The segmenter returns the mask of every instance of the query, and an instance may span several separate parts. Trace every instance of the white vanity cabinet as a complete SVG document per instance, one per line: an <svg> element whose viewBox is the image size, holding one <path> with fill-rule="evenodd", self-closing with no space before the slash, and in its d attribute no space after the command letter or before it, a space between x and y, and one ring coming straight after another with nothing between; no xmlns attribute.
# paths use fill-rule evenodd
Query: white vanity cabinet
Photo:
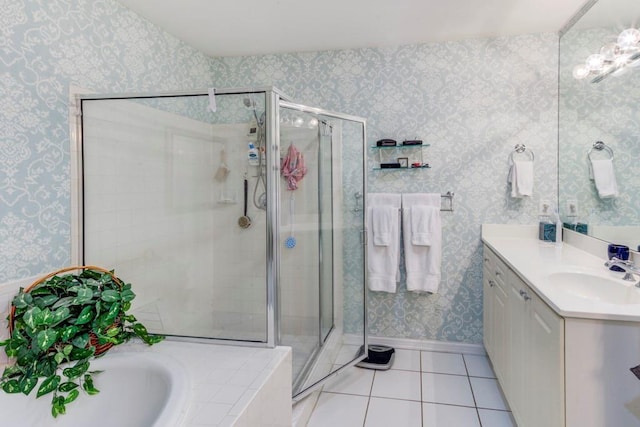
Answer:
<svg viewBox="0 0 640 427"><path fill-rule="evenodd" d="M484 300L485 304L484 321L485 346L515 419L519 427L561 427L565 425L564 344L564 319L559 316L528 287L526 283L504 264L486 245L484 251Z"/></svg>
<svg viewBox="0 0 640 427"><path fill-rule="evenodd" d="M483 312L484 330L484 345L494 365L494 369L498 377L503 375L508 366L509 358L509 350L506 345L508 341L506 336L509 332L507 314L507 267L494 253L486 249L484 253L483 302L485 308Z"/></svg>

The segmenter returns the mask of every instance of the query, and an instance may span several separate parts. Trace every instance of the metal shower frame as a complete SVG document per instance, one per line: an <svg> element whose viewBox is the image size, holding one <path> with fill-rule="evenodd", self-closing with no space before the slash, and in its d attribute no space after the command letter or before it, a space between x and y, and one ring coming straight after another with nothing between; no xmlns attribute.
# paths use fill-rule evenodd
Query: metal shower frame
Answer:
<svg viewBox="0 0 640 427"><path fill-rule="evenodd" d="M278 286L280 275L280 267L277 260L281 258L280 226L279 221L281 207L278 202L281 194L279 182L280 176L280 106L298 111L361 123L363 127L363 189L365 193L367 188L366 157L366 119L359 117L293 103L289 97L275 87L215 88L215 95L234 95L265 94L266 128L266 135L265 145L271 149L266 149L267 206L272 207L266 210L266 243L267 247L266 266L267 291L266 296L266 316L267 334L265 342L255 342L239 340L191 337L187 336L170 336L171 340L273 348L280 342L280 329L278 319L280 314L278 297L280 290ZM81 264L84 240L83 231L83 192L82 159L83 136L82 127L82 100L104 100L156 98L186 96L208 96L208 89L154 93L94 94L80 93L79 89L72 89L70 97L70 120L72 177L77 177L77 180L72 179L72 262ZM364 296L364 344L367 349L367 288L364 282L363 286ZM364 213L363 229L367 223L366 209ZM366 282L366 255L363 274Z"/></svg>

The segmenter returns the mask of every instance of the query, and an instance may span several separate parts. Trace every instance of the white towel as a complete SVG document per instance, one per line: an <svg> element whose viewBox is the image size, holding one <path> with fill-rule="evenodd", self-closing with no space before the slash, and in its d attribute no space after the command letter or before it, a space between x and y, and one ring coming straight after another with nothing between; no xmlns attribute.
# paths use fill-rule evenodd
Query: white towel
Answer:
<svg viewBox="0 0 640 427"><path fill-rule="evenodd" d="M508 182L511 183L511 197L518 198L531 196L533 191L533 161L522 161L514 160L511 166L509 173Z"/></svg>
<svg viewBox="0 0 640 427"><path fill-rule="evenodd" d="M411 223L410 237L412 245L425 246L430 246L432 241L432 237L435 230L441 228L439 209L434 206L422 205L415 205L410 207L411 211L410 219Z"/></svg>
<svg viewBox="0 0 640 427"><path fill-rule="evenodd" d="M373 242L375 246L388 246L391 244L392 234L392 229L398 225L398 208L391 206L371 206L369 210L372 222L372 226Z"/></svg>
<svg viewBox="0 0 640 427"><path fill-rule="evenodd" d="M591 167L592 177L594 180L600 198L613 198L618 196L618 190L613 163L613 159L591 159Z"/></svg>
<svg viewBox="0 0 640 427"><path fill-rule="evenodd" d="M413 193L413 194L402 194L404 242L404 246L407 290L418 292L429 292L434 293L438 290L441 276L442 240L441 222L440 218L441 200L440 194ZM412 226L414 211L423 218L428 217L430 222L424 227L427 231L429 246L422 245L413 243ZM424 209L412 209L417 206L424 207ZM424 226L416 224L418 230Z"/></svg>
<svg viewBox="0 0 640 427"><path fill-rule="evenodd" d="M367 247L367 261L368 285L370 290L395 293L400 276L399 271L400 243L400 219L399 212L401 205L401 198L400 194L381 193L369 193L367 196L368 230ZM375 245L375 235L372 235L374 230L373 217L372 212L380 207L391 208L381 211L389 214L390 218L387 222L389 229L388 245L382 246Z"/></svg>

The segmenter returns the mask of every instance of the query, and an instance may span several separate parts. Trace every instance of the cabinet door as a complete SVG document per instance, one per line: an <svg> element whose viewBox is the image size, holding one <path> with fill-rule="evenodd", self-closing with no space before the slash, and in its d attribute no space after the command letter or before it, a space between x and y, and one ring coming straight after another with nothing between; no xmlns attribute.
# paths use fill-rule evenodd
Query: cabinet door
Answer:
<svg viewBox="0 0 640 427"><path fill-rule="evenodd" d="M486 245L483 248L483 342L486 350L490 358L493 358L494 353L493 334L492 310L493 292L493 287L495 286L494 267L496 256Z"/></svg>
<svg viewBox="0 0 640 427"><path fill-rule="evenodd" d="M536 295L527 290L530 297L529 304L530 318L528 334L532 351L529 366L530 366L528 402L530 406L530 425L550 427L559 427L564 426L565 399L564 390L564 320L554 312Z"/></svg>
<svg viewBox="0 0 640 427"><path fill-rule="evenodd" d="M484 345L489 357L493 358L495 353L494 352L493 327L492 315L493 313L493 303L494 295L493 297L495 283L489 271L485 268L483 271L483 339Z"/></svg>
<svg viewBox="0 0 640 427"><path fill-rule="evenodd" d="M492 288L491 315L493 352L493 365L497 378L503 381L510 365L509 330L510 323L508 311L508 295L502 287L497 284Z"/></svg>
<svg viewBox="0 0 640 427"><path fill-rule="evenodd" d="M531 426L528 422L527 400L530 394L527 389L529 380L529 356L528 317L527 306L523 292L526 286L517 275L511 274L509 281L508 307L509 329L508 351L510 359L509 370L506 374L506 380L503 384L503 388L514 417L519 427L526 427Z"/></svg>

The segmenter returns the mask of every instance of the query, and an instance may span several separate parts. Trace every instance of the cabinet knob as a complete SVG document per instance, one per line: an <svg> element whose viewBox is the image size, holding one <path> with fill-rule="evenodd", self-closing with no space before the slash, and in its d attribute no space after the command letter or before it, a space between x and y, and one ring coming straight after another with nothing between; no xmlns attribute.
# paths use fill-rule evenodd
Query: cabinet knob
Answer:
<svg viewBox="0 0 640 427"><path fill-rule="evenodd" d="M520 290L519 293L523 298L525 301L529 301L531 298L525 290Z"/></svg>
<svg viewBox="0 0 640 427"><path fill-rule="evenodd" d="M491 288L492 287L496 284L495 283L493 280L489 280L488 282Z"/></svg>
<svg viewBox="0 0 640 427"><path fill-rule="evenodd" d="M496 276L500 276L503 274L501 272L496 270L495 274Z"/></svg>
<svg viewBox="0 0 640 427"><path fill-rule="evenodd" d="M489 262L489 258L484 258L484 262L488 262L487 263Z"/></svg>

